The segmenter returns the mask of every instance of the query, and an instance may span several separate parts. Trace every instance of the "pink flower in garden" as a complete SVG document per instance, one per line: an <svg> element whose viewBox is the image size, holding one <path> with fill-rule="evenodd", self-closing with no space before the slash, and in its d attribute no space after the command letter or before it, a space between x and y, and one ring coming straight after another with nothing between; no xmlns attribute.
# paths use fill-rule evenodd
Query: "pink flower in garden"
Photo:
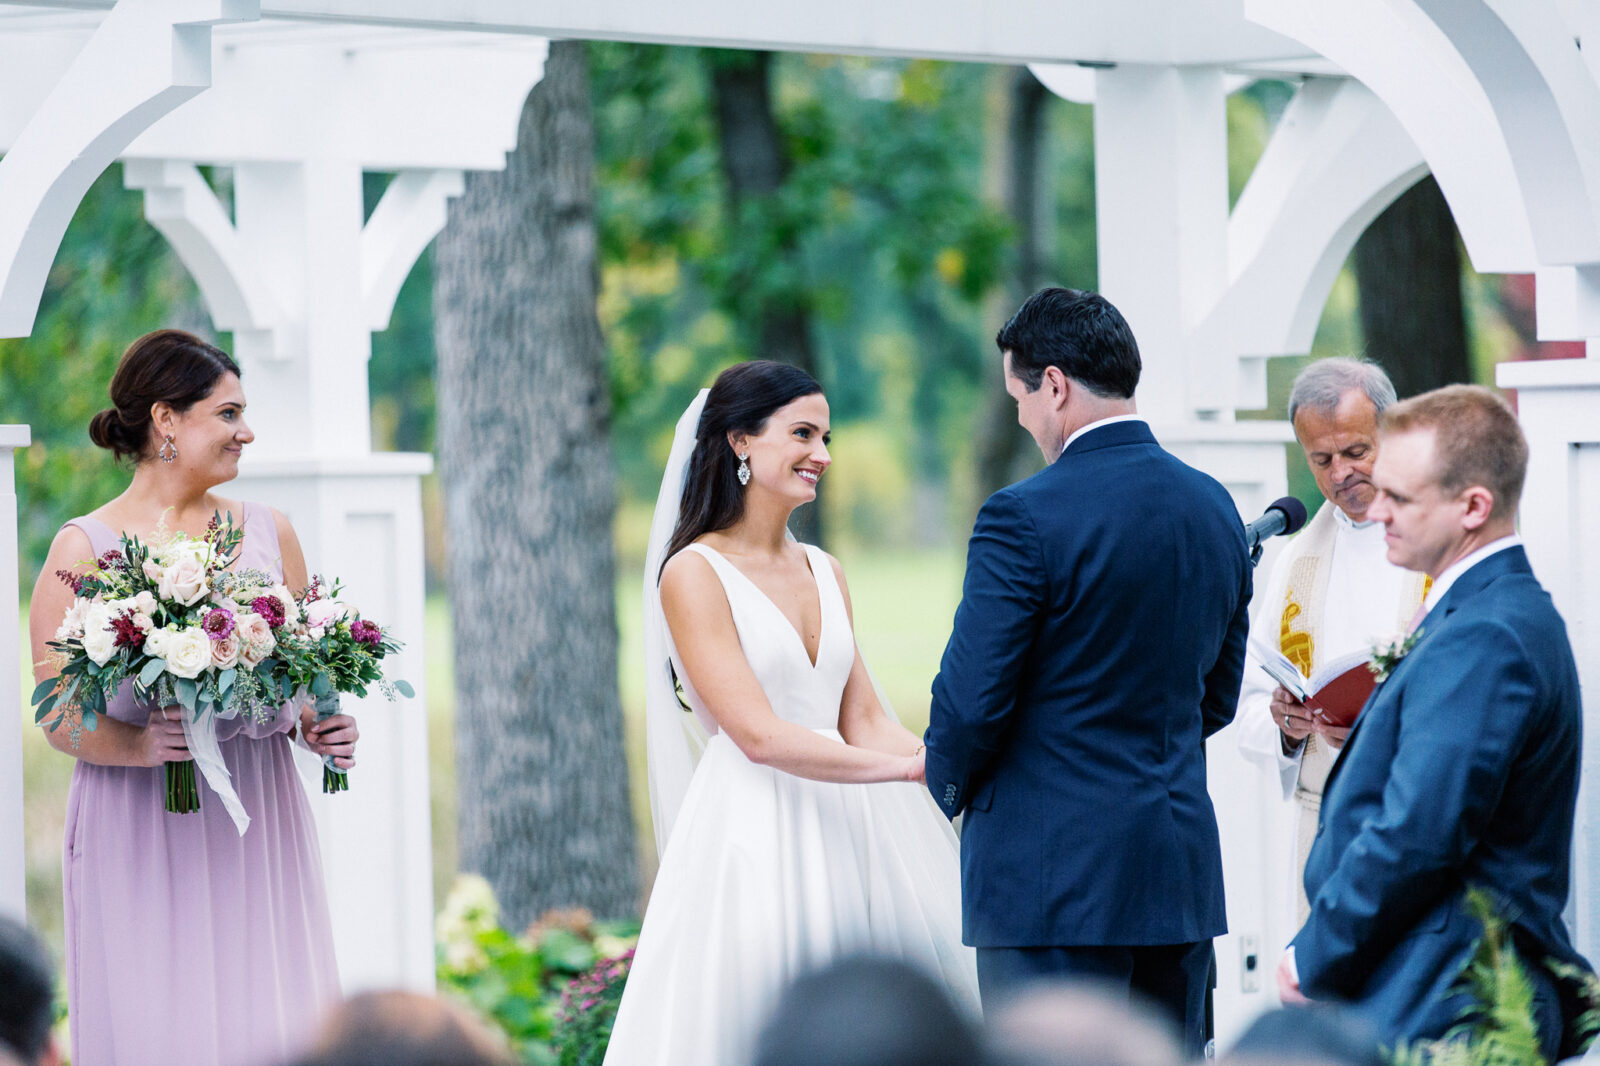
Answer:
<svg viewBox="0 0 1600 1066"><path fill-rule="evenodd" d="M381 629L376 623L365 620L357 620L351 627L351 635L356 641L372 646L376 646L381 643L382 637Z"/></svg>
<svg viewBox="0 0 1600 1066"><path fill-rule="evenodd" d="M271 628L275 629L281 627L286 619L286 612L283 603L278 597L265 595L256 598L250 603L251 610L264 619Z"/></svg>
<svg viewBox="0 0 1600 1066"><path fill-rule="evenodd" d="M235 621L232 613L222 608L214 608L205 615L200 627L212 641L223 641L234 633Z"/></svg>

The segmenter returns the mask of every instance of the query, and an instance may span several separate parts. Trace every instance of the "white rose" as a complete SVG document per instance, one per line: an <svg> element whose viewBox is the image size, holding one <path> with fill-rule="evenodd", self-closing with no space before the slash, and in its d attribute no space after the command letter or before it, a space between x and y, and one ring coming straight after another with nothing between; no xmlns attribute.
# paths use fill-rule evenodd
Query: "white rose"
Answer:
<svg viewBox="0 0 1600 1066"><path fill-rule="evenodd" d="M241 643L236 633L223 639L211 641L211 665L223 670L232 668L239 662L241 653Z"/></svg>
<svg viewBox="0 0 1600 1066"><path fill-rule="evenodd" d="M55 635L57 641L80 639L84 633L84 617L93 604L92 600L78 596L66 613Z"/></svg>
<svg viewBox="0 0 1600 1066"><path fill-rule="evenodd" d="M165 569L157 589L162 597L173 600L185 606L191 606L203 599L209 592L205 565L190 559L184 559Z"/></svg>
<svg viewBox="0 0 1600 1066"><path fill-rule="evenodd" d="M164 628L154 630L147 635L143 651L152 658L165 659L166 655L165 648L167 639L170 635L170 631Z"/></svg>
<svg viewBox="0 0 1600 1066"><path fill-rule="evenodd" d="M113 614L109 605L102 603L93 603L84 616L84 632L82 640L84 648L89 657L98 665L104 666L116 653L116 633L110 626Z"/></svg>
<svg viewBox="0 0 1600 1066"><path fill-rule="evenodd" d="M212 664L211 640L204 631L195 625L176 632L167 629L167 638L162 642L165 661L169 672L179 678L193 679Z"/></svg>
<svg viewBox="0 0 1600 1066"><path fill-rule="evenodd" d="M321 599L308 604L305 611L306 621L309 626L324 630L352 613L350 608L342 602L326 599Z"/></svg>
<svg viewBox="0 0 1600 1066"><path fill-rule="evenodd" d="M307 629L306 634L309 640L314 641L320 641L325 634L324 628L319 626L312 626Z"/></svg>
<svg viewBox="0 0 1600 1066"><path fill-rule="evenodd" d="M148 591L141 591L133 598L136 609L140 614L153 617L158 606L155 596Z"/></svg>
<svg viewBox="0 0 1600 1066"><path fill-rule="evenodd" d="M142 566L143 572L147 579L155 583L159 584L163 577L164 569L155 558L152 556L146 558Z"/></svg>

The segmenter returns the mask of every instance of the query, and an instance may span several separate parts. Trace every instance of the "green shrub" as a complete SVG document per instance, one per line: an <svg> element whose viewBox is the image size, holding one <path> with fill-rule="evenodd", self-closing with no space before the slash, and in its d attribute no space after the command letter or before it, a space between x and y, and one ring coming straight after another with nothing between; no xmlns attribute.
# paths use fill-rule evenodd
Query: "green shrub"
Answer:
<svg viewBox="0 0 1600 1066"><path fill-rule="evenodd" d="M530 1066L600 1062L621 987L620 979L606 1010L592 1019L573 1017L562 997L577 978L603 974L630 950L637 937L637 922L597 922L585 910L549 911L519 936L500 926L498 906L488 882L474 874L457 877L436 921L436 965L439 990L463 1003L504 1034L515 1053ZM567 1058L568 1045L591 1057Z"/></svg>

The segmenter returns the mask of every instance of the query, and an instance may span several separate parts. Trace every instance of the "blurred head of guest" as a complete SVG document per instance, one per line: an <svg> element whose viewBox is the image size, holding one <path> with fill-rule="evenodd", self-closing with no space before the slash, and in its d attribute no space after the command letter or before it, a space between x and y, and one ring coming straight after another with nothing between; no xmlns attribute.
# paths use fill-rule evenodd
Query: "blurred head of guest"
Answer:
<svg viewBox="0 0 1600 1066"><path fill-rule="evenodd" d="M294 1061L293 1066L512 1066L514 1060L509 1051L466 1011L444 1000L407 991L395 990L357 994L330 1013L322 1024L312 1050Z"/></svg>
<svg viewBox="0 0 1600 1066"><path fill-rule="evenodd" d="M990 1051L997 1066L1179 1066L1185 1060L1176 1030L1163 1014L1126 994L1086 982L1051 981L1034 985L987 1013Z"/></svg>
<svg viewBox="0 0 1600 1066"><path fill-rule="evenodd" d="M758 1037L753 1066L982 1066L984 1060L977 1028L952 1002L940 984L921 971L899 961L867 957L846 958L796 981L783 995L776 1010Z"/></svg>
<svg viewBox="0 0 1600 1066"><path fill-rule="evenodd" d="M5 1054L27 1066L42 1064L53 1066L61 1060L52 1035L54 1016L54 971L46 951L40 940L21 923L9 917L0 916L0 1060L6 1062Z"/></svg>
<svg viewBox="0 0 1600 1066"><path fill-rule="evenodd" d="M1385 1066L1387 1060L1383 1054L1375 1031L1358 1015L1333 1005L1319 1004L1305 1007L1289 1007L1264 1013L1247 1029L1223 1061L1230 1066L1269 1066Z"/></svg>

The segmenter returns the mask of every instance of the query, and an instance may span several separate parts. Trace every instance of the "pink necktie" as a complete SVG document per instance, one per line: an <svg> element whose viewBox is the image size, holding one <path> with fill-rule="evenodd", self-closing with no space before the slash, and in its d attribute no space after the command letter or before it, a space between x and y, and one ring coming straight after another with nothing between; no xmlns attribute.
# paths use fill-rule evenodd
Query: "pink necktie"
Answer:
<svg viewBox="0 0 1600 1066"><path fill-rule="evenodd" d="M1420 604L1417 610L1410 620L1406 633L1409 635L1417 630L1421 623L1429 612L1429 608L1426 602Z"/></svg>

